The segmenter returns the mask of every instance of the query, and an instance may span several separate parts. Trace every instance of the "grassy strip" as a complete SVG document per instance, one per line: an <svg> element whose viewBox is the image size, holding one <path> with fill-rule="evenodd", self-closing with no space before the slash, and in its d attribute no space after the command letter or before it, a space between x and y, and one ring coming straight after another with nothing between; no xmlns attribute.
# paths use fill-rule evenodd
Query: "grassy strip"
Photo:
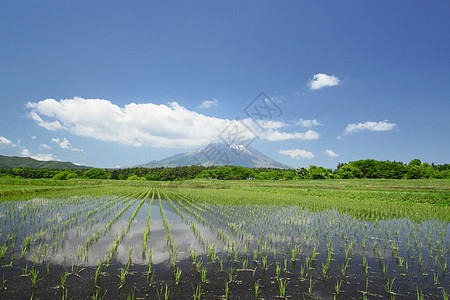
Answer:
<svg viewBox="0 0 450 300"><path fill-rule="evenodd" d="M415 221L420 221L430 219L439 219L447 222L450 221L450 207L425 203L417 203L394 201L389 201L389 197L385 195L381 192L376 195L359 194L353 193L354 197L349 197L342 194L326 193L322 191L313 195L307 193L287 191L278 189L269 191L256 188L227 189L201 188L203 189L183 188L180 187L175 189L170 189L172 193L179 194L192 199L198 199L199 202L204 202L212 204L233 205L298 205L305 209L313 211L320 211L328 209L335 208L339 211L360 219L371 220L398 218L407 217Z"/></svg>

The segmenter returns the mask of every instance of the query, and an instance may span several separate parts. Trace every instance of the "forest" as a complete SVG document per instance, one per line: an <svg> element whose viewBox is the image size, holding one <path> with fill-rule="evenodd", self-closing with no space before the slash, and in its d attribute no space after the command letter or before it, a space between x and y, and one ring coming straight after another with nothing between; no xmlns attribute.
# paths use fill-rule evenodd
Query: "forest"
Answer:
<svg viewBox="0 0 450 300"><path fill-rule="evenodd" d="M283 180L306 179L338 179L369 178L402 179L450 178L450 164L439 165L423 163L417 158L406 164L401 162L379 161L372 159L367 159L343 163L339 163L334 170L318 166L301 167L294 169L248 168L237 166L213 166L207 167L199 166L145 168L103 169L98 168L69 170L40 169L30 168L0 168L0 176L6 176L28 178L52 178L60 180L65 180L73 178L128 180L169 181L199 178L218 180Z"/></svg>

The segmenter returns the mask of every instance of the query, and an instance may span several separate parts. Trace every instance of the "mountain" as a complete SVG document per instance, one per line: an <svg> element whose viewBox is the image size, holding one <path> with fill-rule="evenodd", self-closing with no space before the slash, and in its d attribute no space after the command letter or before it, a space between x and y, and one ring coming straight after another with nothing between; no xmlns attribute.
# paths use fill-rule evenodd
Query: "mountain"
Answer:
<svg viewBox="0 0 450 300"><path fill-rule="evenodd" d="M7 156L0 155L0 168L34 168L38 169L42 168L51 169L89 169L90 167L85 166L77 165L71 162L47 161L40 161L29 157L25 157Z"/></svg>
<svg viewBox="0 0 450 300"><path fill-rule="evenodd" d="M290 169L291 167L276 161L251 147L246 147L242 145L238 145L233 143L211 143L206 146L184 153L174 155L158 161L154 161L138 166L151 168L156 167L175 167L195 165L212 166L223 166L228 165L241 166L251 168L275 168Z"/></svg>

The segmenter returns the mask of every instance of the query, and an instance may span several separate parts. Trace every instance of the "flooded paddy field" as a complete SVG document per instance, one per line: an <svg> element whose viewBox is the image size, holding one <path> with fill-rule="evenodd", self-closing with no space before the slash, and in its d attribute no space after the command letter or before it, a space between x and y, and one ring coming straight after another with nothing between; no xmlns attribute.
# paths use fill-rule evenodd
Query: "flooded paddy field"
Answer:
<svg viewBox="0 0 450 300"><path fill-rule="evenodd" d="M0 244L0 299L285 299L374 299L378 298L417 299L447 299L449 290L449 248L450 226L447 206L375 203L369 194L341 205L332 202L340 198L332 194L324 201L320 189L279 191L279 187L251 189L243 185L237 189L223 188L199 188L156 185L124 189L122 193L52 197L32 197L28 200L13 200L0 202L1 227Z"/></svg>

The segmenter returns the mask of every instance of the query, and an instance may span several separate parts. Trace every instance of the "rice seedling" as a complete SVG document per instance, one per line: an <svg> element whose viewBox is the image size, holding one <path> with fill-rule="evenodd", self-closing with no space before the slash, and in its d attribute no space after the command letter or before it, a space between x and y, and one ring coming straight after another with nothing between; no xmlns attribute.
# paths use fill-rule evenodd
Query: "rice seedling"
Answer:
<svg viewBox="0 0 450 300"><path fill-rule="evenodd" d="M345 261L341 269L341 272L344 278L345 278L348 266L348 261Z"/></svg>
<svg viewBox="0 0 450 300"><path fill-rule="evenodd" d="M233 282L233 277L234 279L233 274L233 267L230 267L229 277L229 281L227 282L231 282L229 283Z"/></svg>
<svg viewBox="0 0 450 300"><path fill-rule="evenodd" d="M207 283L206 282L207 268L206 270L205 266L203 269L202 267L201 274L201 280L203 283Z"/></svg>
<svg viewBox="0 0 450 300"><path fill-rule="evenodd" d="M180 282L181 274L182 272L180 268L177 268L177 270L175 274L176 284L178 286Z"/></svg>
<svg viewBox="0 0 450 300"><path fill-rule="evenodd" d="M278 281L279 294L280 298L285 298L286 289L287 283L285 280L282 280Z"/></svg>
<svg viewBox="0 0 450 300"><path fill-rule="evenodd" d="M97 286L98 284L98 278L101 272L101 268L102 264L101 261L98 261L98 265L96 270L95 272L94 281L94 285Z"/></svg>
<svg viewBox="0 0 450 300"><path fill-rule="evenodd" d="M262 259L262 265L264 270L267 270L267 256L263 256Z"/></svg>
<svg viewBox="0 0 450 300"><path fill-rule="evenodd" d="M243 270L247 269L247 264L248 262L246 258L242 261L242 268Z"/></svg>
<svg viewBox="0 0 450 300"><path fill-rule="evenodd" d="M387 278L386 282L385 283L385 289L386 293L390 294L391 295L395 295L395 292L394 294L392 287L393 289L393 283L394 285L395 278L389 279L391 278Z"/></svg>
<svg viewBox="0 0 450 300"><path fill-rule="evenodd" d="M339 297L340 292L343 281L344 280L339 280L341 281L336 282L335 287L335 293L336 297Z"/></svg>
<svg viewBox="0 0 450 300"><path fill-rule="evenodd" d="M306 264L302 264L300 267L300 278L302 281L305 277L305 270Z"/></svg>
<svg viewBox="0 0 450 300"><path fill-rule="evenodd" d="M259 281L255 281L254 284L254 291L255 299L258 299L259 290L260 284L259 286Z"/></svg>
<svg viewBox="0 0 450 300"><path fill-rule="evenodd" d="M439 280L439 275L438 273L434 273L433 276L433 278L434 286L437 287Z"/></svg>
<svg viewBox="0 0 450 300"><path fill-rule="evenodd" d="M223 264L223 259L219 258L218 259L220 266L220 271L223 272L224 271Z"/></svg>
<svg viewBox="0 0 450 300"><path fill-rule="evenodd" d="M276 273L277 281L280 281L281 268L277 263L276 268Z"/></svg>
<svg viewBox="0 0 450 300"><path fill-rule="evenodd" d="M37 269L33 267L30 273L30 277L32 285L33 290L34 289L36 285L36 283L38 279L37 279L39 272L39 271L35 270Z"/></svg>
<svg viewBox="0 0 450 300"><path fill-rule="evenodd" d="M0 291L8 290L7 289L6 284L7 280L5 278L5 274L3 274L2 279L2 286L0 287Z"/></svg>
<svg viewBox="0 0 450 300"><path fill-rule="evenodd" d="M290 251L292 251L292 254L291 259L292 263L295 263L297 254L297 248L294 248Z"/></svg>
<svg viewBox="0 0 450 300"><path fill-rule="evenodd" d="M308 293L310 297L312 296L313 288L315 283L313 281L311 276L310 278L310 282L308 290Z"/></svg>
<svg viewBox="0 0 450 300"><path fill-rule="evenodd" d="M6 250L8 249L8 246L4 245L0 247L0 260L3 260L5 257Z"/></svg>
<svg viewBox="0 0 450 300"><path fill-rule="evenodd" d="M329 266L328 262L323 263L322 261L322 271L323 279L325 279L329 268Z"/></svg>
<svg viewBox="0 0 450 300"><path fill-rule="evenodd" d="M68 273L66 270L62 276L61 274L60 282L61 282L60 286L63 290L64 293L65 288L65 284L67 280Z"/></svg>
<svg viewBox="0 0 450 300"><path fill-rule="evenodd" d="M169 299L169 290L167 285L166 283L165 288L164 299L167 300Z"/></svg>
<svg viewBox="0 0 450 300"><path fill-rule="evenodd" d="M257 249L253 249L253 261L256 262L257 262L257 259L259 255L259 251Z"/></svg>
<svg viewBox="0 0 450 300"><path fill-rule="evenodd" d="M200 300L203 293L202 287L199 285L198 285L195 290L194 288L193 299L196 300Z"/></svg>
<svg viewBox="0 0 450 300"><path fill-rule="evenodd" d="M229 282L225 282L225 293L224 298L227 299L228 299L229 291ZM231 283L231 280L230 281Z"/></svg>
<svg viewBox="0 0 450 300"><path fill-rule="evenodd" d="M119 289L123 288L124 284L125 286L126 280L126 275L128 275L128 270L123 268L121 269L120 270L120 274L118 275L120 279L120 284Z"/></svg>
<svg viewBox="0 0 450 300"><path fill-rule="evenodd" d="M66 300L69 299L68 295L68 291L67 289L63 289L62 294L62 300Z"/></svg>

